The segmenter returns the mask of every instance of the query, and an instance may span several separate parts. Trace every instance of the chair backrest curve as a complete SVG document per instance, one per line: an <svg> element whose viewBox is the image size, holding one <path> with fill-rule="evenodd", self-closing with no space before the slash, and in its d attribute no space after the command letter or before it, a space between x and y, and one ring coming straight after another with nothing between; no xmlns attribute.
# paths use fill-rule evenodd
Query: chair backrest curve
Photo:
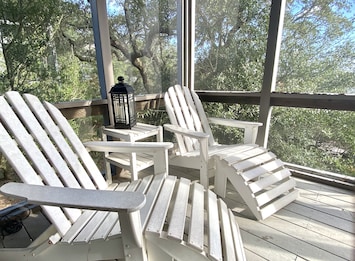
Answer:
<svg viewBox="0 0 355 261"><path fill-rule="evenodd" d="M214 139L208 121L207 117L204 110L201 102L197 94L186 87L182 87L178 85L174 86L169 88L165 94L164 99L166 107L169 117L171 123L180 127L194 131L203 132L209 135L209 145L214 145ZM176 135L176 136L180 152L181 154L199 149L199 145L197 140L190 138L186 136Z"/></svg>
<svg viewBox="0 0 355 261"><path fill-rule="evenodd" d="M0 96L0 151L4 154L23 182L31 184L72 187L77 188L103 189L107 187L106 182L90 156L68 122L56 107L48 103L42 104L35 96L28 94L22 96L17 92L7 92L4 96ZM44 210L51 221L56 227L60 235L64 235L71 225L80 215L81 211L77 209L72 209L52 207L44 207Z"/></svg>

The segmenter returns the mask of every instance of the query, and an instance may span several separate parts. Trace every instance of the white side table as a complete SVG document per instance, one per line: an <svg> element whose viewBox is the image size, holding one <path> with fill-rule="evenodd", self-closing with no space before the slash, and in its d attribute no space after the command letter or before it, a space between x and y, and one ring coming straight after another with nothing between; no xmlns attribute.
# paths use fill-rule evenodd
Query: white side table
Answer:
<svg viewBox="0 0 355 261"><path fill-rule="evenodd" d="M110 164L112 164L121 168L130 170L132 180L138 180L138 172L144 169L153 165L154 163L152 155L144 153L105 153L107 180L112 179L112 176ZM140 123L138 123L131 129L116 129L112 127L107 126L102 128L102 140L107 141L107 136L124 141L133 142L144 139L150 137L156 136L156 142L163 142L163 129L161 126L157 126Z"/></svg>

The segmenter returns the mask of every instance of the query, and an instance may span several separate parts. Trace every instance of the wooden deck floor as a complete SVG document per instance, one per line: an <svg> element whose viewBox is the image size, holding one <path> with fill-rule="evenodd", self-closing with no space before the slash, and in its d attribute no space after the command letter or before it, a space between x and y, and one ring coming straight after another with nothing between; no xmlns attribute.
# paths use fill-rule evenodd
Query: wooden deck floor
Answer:
<svg viewBox="0 0 355 261"><path fill-rule="evenodd" d="M277 213L263 221L256 221L250 218L250 213L237 193L229 188L226 201L234 213L241 230L242 237L248 260L269 260L273 261L304 260L327 260L331 261L344 260L355 260L355 201L354 192L340 189L304 180L297 178L297 186L300 191L300 197ZM170 174L189 178L193 180L198 179L198 171L175 167L171 167ZM35 227L48 226L48 222L37 214L23 222L29 230ZM16 234L5 237L7 247L13 244L19 245L18 237L24 240L27 233L22 230ZM28 231L36 237L39 231Z"/></svg>

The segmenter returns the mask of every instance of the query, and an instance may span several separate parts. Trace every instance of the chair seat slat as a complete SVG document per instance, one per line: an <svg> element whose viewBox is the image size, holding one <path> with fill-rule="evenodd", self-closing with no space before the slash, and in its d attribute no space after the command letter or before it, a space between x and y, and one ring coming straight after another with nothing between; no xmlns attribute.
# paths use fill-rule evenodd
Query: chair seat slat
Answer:
<svg viewBox="0 0 355 261"><path fill-rule="evenodd" d="M109 237L117 235L120 235L121 233L121 227L120 222L116 222L113 227L109 234Z"/></svg>
<svg viewBox="0 0 355 261"><path fill-rule="evenodd" d="M188 239L188 243L192 246L202 251L204 244L204 189L202 185L197 183L193 183L192 193L191 216Z"/></svg>
<svg viewBox="0 0 355 261"><path fill-rule="evenodd" d="M91 241L92 237L96 232L102 225L108 216L110 212L104 211L96 211L92 218L90 220L80 232L76 237L73 242L85 242L87 243Z"/></svg>
<svg viewBox="0 0 355 261"><path fill-rule="evenodd" d="M152 181L154 176L153 175L149 175L149 176L144 177L141 181L139 186L136 191L141 193L146 194L147 189L148 191L149 185L150 185Z"/></svg>
<svg viewBox="0 0 355 261"><path fill-rule="evenodd" d="M158 197L154 208L151 215L150 216L149 221L146 228L146 232L151 233L157 234L161 234L164 225L170 202L174 189L176 178L175 176L168 176L165 180L160 192L159 197Z"/></svg>
<svg viewBox="0 0 355 261"><path fill-rule="evenodd" d="M92 235L91 240L102 239L106 240L111 232L112 232L113 228L115 225L119 226L119 217L118 213L114 212L110 212L105 218L104 220L94 234ZM109 185L109 190L122 191L126 190L129 185L129 183L127 182L123 182L119 184L118 185L113 183ZM119 230L120 232L120 227Z"/></svg>
<svg viewBox="0 0 355 261"><path fill-rule="evenodd" d="M251 169L243 172L242 171L241 176L247 181L249 181L258 177L266 173L273 172L275 172L276 169L283 168L283 164L281 160L277 159L276 160L266 163Z"/></svg>
<svg viewBox="0 0 355 261"><path fill-rule="evenodd" d="M84 211L82 215L80 216L76 222L72 224L72 225L68 231L63 237L61 241L64 242L68 243L72 243L75 238L90 220L94 215L97 212L93 210L86 210L88 211Z"/></svg>
<svg viewBox="0 0 355 261"><path fill-rule="evenodd" d="M106 240L116 224L119 226L119 217L118 213L114 212L110 212L100 226L92 236L91 240L101 239Z"/></svg>
<svg viewBox="0 0 355 261"><path fill-rule="evenodd" d="M216 260L222 260L222 250L220 226L220 218L218 214L219 212L216 194L215 194L208 190L207 195L207 199L208 221L208 226L209 230L208 232L209 238L208 236L209 244L209 255L212 257Z"/></svg>
<svg viewBox="0 0 355 261"><path fill-rule="evenodd" d="M264 178L260 178L260 179L248 185L253 193L259 192L260 191L278 182L287 178L291 175L290 171L286 169L283 169L270 175Z"/></svg>
<svg viewBox="0 0 355 261"><path fill-rule="evenodd" d="M229 216L228 209L226 205L223 201L219 200L218 199L218 204L220 211L220 215L222 234L222 238L224 254L224 260L228 261L232 261L236 260L236 256L234 244L234 239L232 233L232 229Z"/></svg>
<svg viewBox="0 0 355 261"><path fill-rule="evenodd" d="M179 182L174 206L170 219L168 231L168 237L173 238L178 240L182 240L183 238L184 230L185 226L186 214L188 204L190 185L190 181L186 179L182 178L181 178Z"/></svg>
<svg viewBox="0 0 355 261"><path fill-rule="evenodd" d="M248 160L255 157L256 156L261 155L265 153L265 149L257 147L256 148L252 147L249 148L251 149L247 148L247 150L236 153L235 152L230 154L230 156L224 158L224 159L228 164L229 165L238 164L236 163L241 162L245 160Z"/></svg>
<svg viewBox="0 0 355 261"><path fill-rule="evenodd" d="M230 145L222 145L219 144L209 147L209 154L214 155L220 159L220 160L225 159L229 157L231 157L231 162L233 162L233 157L238 156L240 157L240 154L253 149L257 147L258 146L254 144L250 144ZM239 158L237 158L237 160L242 160Z"/></svg>
<svg viewBox="0 0 355 261"><path fill-rule="evenodd" d="M233 236L233 240L235 251L237 258L237 260L246 260L243 243L242 240L239 227L237 223L236 222L235 217L230 209L228 209L228 212L231 225L231 229Z"/></svg>
<svg viewBox="0 0 355 261"><path fill-rule="evenodd" d="M146 202L142 209L140 211L141 217L142 227L145 227L151 212L154 206L156 200L159 194L159 192L164 181L165 176L163 175L155 175L154 178L151 183L146 194Z"/></svg>
<svg viewBox="0 0 355 261"><path fill-rule="evenodd" d="M264 153L251 158L245 160L240 162L233 165L234 168L238 170L239 173L241 173L245 170L268 162L275 159L276 157L276 155L272 153Z"/></svg>
<svg viewBox="0 0 355 261"><path fill-rule="evenodd" d="M291 179L290 179L287 181L282 183L267 191L261 194L256 197L256 200L260 206L265 204L276 198L282 194L294 188L295 186L295 180Z"/></svg>

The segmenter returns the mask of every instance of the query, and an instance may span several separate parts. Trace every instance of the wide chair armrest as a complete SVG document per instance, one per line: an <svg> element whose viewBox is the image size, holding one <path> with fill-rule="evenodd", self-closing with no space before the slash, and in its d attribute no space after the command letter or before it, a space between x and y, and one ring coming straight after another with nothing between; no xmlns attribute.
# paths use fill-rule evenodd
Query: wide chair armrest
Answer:
<svg viewBox="0 0 355 261"><path fill-rule="evenodd" d="M29 202L34 204L65 207L72 208L86 209L107 211L126 212L130 213L141 209L145 203L145 195L139 192L117 191L93 190L62 187L57 187L19 183L10 182L4 185L0 188L0 192L6 195L25 199Z"/></svg>
<svg viewBox="0 0 355 261"><path fill-rule="evenodd" d="M164 129L166 129L168 131L182 135L187 136L191 138L200 139L208 139L209 137L209 135L205 133L201 132L199 132L183 128L182 127L170 124L164 124Z"/></svg>
<svg viewBox="0 0 355 261"><path fill-rule="evenodd" d="M85 146L89 151L108 152L132 153L137 152L154 153L167 150L173 147L173 143L169 142L136 142L132 143L132 142L109 141L92 141L84 143Z"/></svg>
<svg viewBox="0 0 355 261"><path fill-rule="evenodd" d="M262 123L258 122L252 122L236 120L232 119L216 118L210 117L212 118L208 118L209 123L227 126L231 127L235 127L239 128L244 129L244 144L255 144L258 131L258 128L263 125Z"/></svg>
<svg viewBox="0 0 355 261"><path fill-rule="evenodd" d="M200 159L201 165L200 172L204 174L200 174L201 180L200 179L201 184L205 187L208 187L208 183L207 172L208 172L207 165L209 156L208 155L208 143L209 135L205 133L189 130L175 125L169 124L164 124L164 129L165 129L174 133L178 134L192 138L194 138L198 140L200 148L199 149Z"/></svg>
<svg viewBox="0 0 355 261"><path fill-rule="evenodd" d="M118 212L122 231L122 235L124 239L139 247L142 247L142 231L140 214L140 210L144 205L146 201L145 195L139 192L117 191L93 190L62 187L57 187L38 185L34 185L19 183L7 183L0 188L0 192L6 195L13 196L26 199L30 203L42 205L63 207L72 208L87 209L99 211L105 211ZM52 242L57 242L61 237L57 234L50 238Z"/></svg>

